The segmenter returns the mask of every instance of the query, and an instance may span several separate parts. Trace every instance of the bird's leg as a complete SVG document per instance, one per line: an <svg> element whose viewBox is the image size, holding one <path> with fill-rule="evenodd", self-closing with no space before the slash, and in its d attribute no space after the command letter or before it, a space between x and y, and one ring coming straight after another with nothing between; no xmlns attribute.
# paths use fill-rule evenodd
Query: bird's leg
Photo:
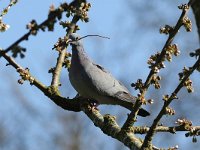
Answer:
<svg viewBox="0 0 200 150"><path fill-rule="evenodd" d="M74 98L78 98L81 97L79 93L78 92Z"/></svg>
<svg viewBox="0 0 200 150"><path fill-rule="evenodd" d="M97 108L99 105L98 101L93 99L88 99L90 105L93 111L94 110L98 110L98 108Z"/></svg>
<svg viewBox="0 0 200 150"><path fill-rule="evenodd" d="M83 97L78 93L77 94L75 97L75 98L79 98L84 100L85 102L85 103L89 104L89 105L91 108L91 110L97 110L98 112L98 108L97 108L99 104L97 100L93 99L90 99Z"/></svg>

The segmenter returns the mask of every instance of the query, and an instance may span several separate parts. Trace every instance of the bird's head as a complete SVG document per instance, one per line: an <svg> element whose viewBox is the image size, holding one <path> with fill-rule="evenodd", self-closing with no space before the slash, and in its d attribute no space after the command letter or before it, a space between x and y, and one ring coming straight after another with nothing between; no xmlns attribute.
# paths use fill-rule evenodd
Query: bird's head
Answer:
<svg viewBox="0 0 200 150"><path fill-rule="evenodd" d="M81 46L82 44L82 40L79 39L81 38L77 33L73 33L69 35L69 39L68 43L73 46Z"/></svg>

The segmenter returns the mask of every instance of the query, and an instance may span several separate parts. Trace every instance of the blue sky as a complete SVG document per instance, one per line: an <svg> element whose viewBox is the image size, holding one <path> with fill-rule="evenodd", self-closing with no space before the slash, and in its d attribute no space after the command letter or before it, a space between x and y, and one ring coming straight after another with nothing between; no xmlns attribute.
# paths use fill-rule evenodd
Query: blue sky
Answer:
<svg viewBox="0 0 200 150"><path fill-rule="evenodd" d="M170 24L174 25L180 14L180 10L177 9L177 5L181 2L172 0L162 1L151 1L151 3L139 0L125 2L121 0L102 0L100 1L91 1L92 7L89 13L90 20L87 24L79 22L80 30L78 33L82 35L93 34L97 34L110 37L110 40L92 37L84 39L85 48L89 56L99 64L105 67L126 85L135 95L138 92L131 89L130 84L140 78L145 79L148 74L149 69L146 63L149 56L157 51L161 49L167 37L159 34L159 28L166 24ZM56 132L61 133L59 124L56 113L68 115L73 114L62 110L50 101L37 89L26 83L22 85L17 84L18 74L10 67L5 67L6 62L1 57L0 62L0 67L3 68L0 77L0 93L2 96L0 110L0 120L8 129L9 136L18 137L15 127L19 130L24 129L28 134L19 137L28 139L24 143L28 149L36 149L40 142L36 140L39 138L46 143L51 143L52 139L50 135ZM17 58L16 60L24 67L30 68L31 74L44 83L49 86L51 79L51 75L47 73L49 68L54 66L56 62L57 52L51 50L58 38L65 36L65 31L60 25L56 24L54 32L39 32L37 37L31 36L28 41L21 42L21 46L27 47L26 57L23 59ZM12 43L27 32L24 26L34 18L39 23L46 19L49 7L52 3L57 7L62 1L47 0L38 2L21 0L9 12L4 18L4 22L11 26L7 32L0 34L0 48L6 48ZM156 115L161 106L160 98L163 93L170 93L175 85L178 81L177 73L180 72L184 65L188 66L193 64L195 60L188 57L189 52L199 47L195 25L192 33L187 33L182 29L175 39L182 51L181 56L171 63L167 63L168 69L164 70L161 75L170 77L174 77L173 82L168 78L164 79L168 84L163 84L164 90L157 94L157 91L151 88L147 96L155 96L155 105L145 107ZM98 129L81 113L77 115L85 121L82 126L89 126L87 131L100 140L95 143L100 144L104 143L104 149L115 148L116 141L105 135ZM166 141L166 143L160 142L160 135L153 141L160 146L165 147L178 144L182 149L193 146L190 138L185 138L184 134L180 134L174 135L169 135L169 137L176 137L176 141ZM76 93L70 85L68 80L67 71L63 69L61 80L62 84L61 91L63 95L73 97ZM100 107L103 113L109 113L120 116L125 119L127 111L123 109L120 111L113 106L110 110L104 107ZM185 117L188 103L184 102L175 102L175 104L180 106L180 111L177 110L178 116ZM194 97L199 94L198 82L199 84L198 73L191 77L196 81L194 85L197 92L191 95ZM195 123L199 124L198 116L191 115L186 116ZM51 129L47 135L40 124L47 124ZM193 107L200 102L191 100L193 112L198 112L198 108ZM152 118L147 121L143 119L137 124L151 124ZM8 1L0 1L0 10L6 6ZM50 144L43 147L41 149L57 148ZM167 124L170 117L164 117L163 122ZM9 149L14 149L15 143L11 143ZM180 97L185 97L186 93L184 89ZM16 94L21 96L15 99ZM174 125L172 120L169 125ZM164 133L163 138L168 137ZM193 18L191 12L189 17ZM152 108L157 108L153 112ZM171 119L176 120L176 116ZM195 144L197 149L199 144ZM188 1L180 1L183 3ZM8 149L8 147L3 148Z"/></svg>

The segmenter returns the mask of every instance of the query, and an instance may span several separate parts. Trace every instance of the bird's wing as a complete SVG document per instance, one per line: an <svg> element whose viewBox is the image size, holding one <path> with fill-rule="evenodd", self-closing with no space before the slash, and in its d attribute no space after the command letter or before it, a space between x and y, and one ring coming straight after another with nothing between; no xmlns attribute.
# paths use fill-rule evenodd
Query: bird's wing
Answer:
<svg viewBox="0 0 200 150"><path fill-rule="evenodd" d="M93 63L93 65L100 69L102 71L106 73L107 73L111 74L106 70L100 65Z"/></svg>
<svg viewBox="0 0 200 150"><path fill-rule="evenodd" d="M124 99L130 102L131 101L132 103L133 96L130 95L128 89L121 83L113 77L111 73L106 70L101 66L93 63L93 67L94 67L91 72L92 73L93 71L98 74L95 76L91 74L91 75L93 78L93 84L97 85L98 88L99 86L99 91L103 93L109 95L107 96L112 96L114 95L119 98L124 96Z"/></svg>
<svg viewBox="0 0 200 150"><path fill-rule="evenodd" d="M113 98L115 98L125 101L133 103L135 103L136 97L132 96L130 93L122 91L120 91L113 95Z"/></svg>

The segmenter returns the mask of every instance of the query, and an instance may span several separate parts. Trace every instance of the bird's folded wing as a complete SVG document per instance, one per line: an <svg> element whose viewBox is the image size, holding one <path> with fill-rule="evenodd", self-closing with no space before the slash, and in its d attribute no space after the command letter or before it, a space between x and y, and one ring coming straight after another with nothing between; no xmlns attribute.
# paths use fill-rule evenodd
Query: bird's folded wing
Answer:
<svg viewBox="0 0 200 150"><path fill-rule="evenodd" d="M101 70L106 73L108 73L111 74L101 66L97 64L94 63L92 64Z"/></svg>
<svg viewBox="0 0 200 150"><path fill-rule="evenodd" d="M117 93L113 95L113 98L119 99L127 102L135 103L136 97L133 96L127 92L121 91L117 92Z"/></svg>
<svg viewBox="0 0 200 150"><path fill-rule="evenodd" d="M128 93L129 92L127 88L119 81L115 79L116 78L112 76L112 74L101 66L97 64L93 63L93 66L95 66L95 68L99 71L95 71L102 75L101 77L102 77L101 79L102 83L104 79L107 84L108 82L110 86L111 84L111 86L116 88L116 85L118 89L122 89L118 91L124 91ZM111 83L113 82L114 84Z"/></svg>

